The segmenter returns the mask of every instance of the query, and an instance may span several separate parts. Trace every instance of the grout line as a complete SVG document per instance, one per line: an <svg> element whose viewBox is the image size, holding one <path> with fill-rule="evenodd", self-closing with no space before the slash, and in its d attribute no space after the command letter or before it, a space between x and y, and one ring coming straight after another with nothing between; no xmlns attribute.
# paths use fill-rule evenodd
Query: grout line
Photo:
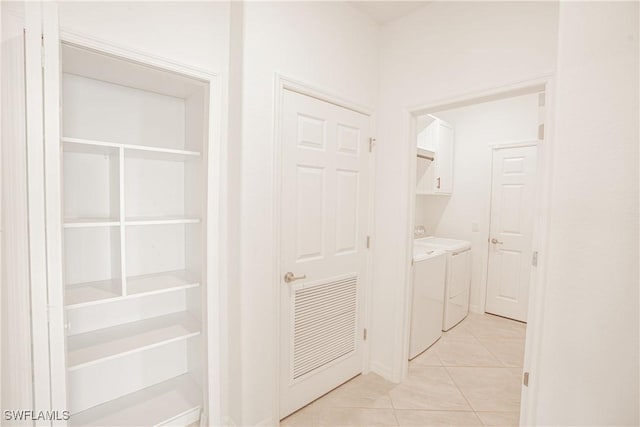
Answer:
<svg viewBox="0 0 640 427"><path fill-rule="evenodd" d="M459 392L463 397L467 403L468 405L474 413L476 412L474 407L471 404L469 400L460 387L456 382L453 377L450 373L447 367L444 367L446 373L449 378L450 378L452 382Z"/></svg>

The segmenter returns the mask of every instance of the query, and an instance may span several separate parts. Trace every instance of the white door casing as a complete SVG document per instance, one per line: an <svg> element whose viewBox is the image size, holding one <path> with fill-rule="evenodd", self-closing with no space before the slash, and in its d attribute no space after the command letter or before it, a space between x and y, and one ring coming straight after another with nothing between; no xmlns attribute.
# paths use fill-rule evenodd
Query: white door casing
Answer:
<svg viewBox="0 0 640 427"><path fill-rule="evenodd" d="M363 364L363 294L367 244L370 116L285 89L283 96L282 121L282 175L280 268L281 276L280 299L280 418L284 417L361 372ZM289 272L299 278L287 283L283 277Z"/></svg>
<svg viewBox="0 0 640 427"><path fill-rule="evenodd" d="M529 146L495 149L493 155L492 187L487 288L486 311L490 313L526 322L527 314L532 255L533 211L535 200L536 162L537 146Z"/></svg>

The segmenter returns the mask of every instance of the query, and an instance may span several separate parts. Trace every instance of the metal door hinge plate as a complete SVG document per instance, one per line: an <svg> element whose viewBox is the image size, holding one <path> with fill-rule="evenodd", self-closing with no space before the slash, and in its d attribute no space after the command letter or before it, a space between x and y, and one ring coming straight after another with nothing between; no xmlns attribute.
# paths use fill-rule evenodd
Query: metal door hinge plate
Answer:
<svg viewBox="0 0 640 427"><path fill-rule="evenodd" d="M363 331L363 340L365 340L366 342L367 338L367 330L366 327Z"/></svg>
<svg viewBox="0 0 640 427"><path fill-rule="evenodd" d="M524 372L523 377L523 384L528 387L529 381L529 372Z"/></svg>
<svg viewBox="0 0 640 427"><path fill-rule="evenodd" d="M369 150L370 154L372 152L375 145L376 139L372 137L370 137L369 140Z"/></svg>
<svg viewBox="0 0 640 427"><path fill-rule="evenodd" d="M367 236L366 241L366 248L369 249L371 245L371 240L370 236Z"/></svg>
<svg viewBox="0 0 640 427"><path fill-rule="evenodd" d="M538 252L536 251L534 251L532 255L532 266L537 267L538 265Z"/></svg>

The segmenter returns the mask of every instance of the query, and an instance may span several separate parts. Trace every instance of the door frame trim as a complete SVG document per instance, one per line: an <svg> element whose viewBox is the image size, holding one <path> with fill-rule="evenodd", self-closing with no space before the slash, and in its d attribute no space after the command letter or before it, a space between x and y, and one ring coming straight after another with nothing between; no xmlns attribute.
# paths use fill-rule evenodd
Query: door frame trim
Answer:
<svg viewBox="0 0 640 427"><path fill-rule="evenodd" d="M272 279L273 299L275 311L272 340L275 346L275 356L273 374L274 387L273 400L273 420L272 425L279 425L280 419L280 346L281 333L280 328L281 312L280 295L281 239L282 167L283 133L282 122L284 95L286 90L311 97L368 116L370 120L371 136L375 135L375 130L376 117L374 108L361 105L337 95L332 92L276 72L274 76L274 95L273 136L274 140L273 161L273 186L274 190L273 201L273 275ZM368 215L367 234L372 238L372 244L366 255L366 266L365 279L363 285L364 297L364 328L370 329L370 322L372 299L373 252L375 248L374 224L375 218L375 148L369 155ZM366 339L363 346L362 374L370 371L370 339Z"/></svg>
<svg viewBox="0 0 640 427"><path fill-rule="evenodd" d="M410 167L407 186L409 190L406 223L406 253L402 307L398 317L398 327L402 332L402 352L399 362L401 366L395 366L394 372L398 369L400 379L405 378L408 370L409 334L410 323L411 291L410 281L411 275L411 259L415 218L415 192L416 120L417 116L459 107L536 92L545 92L545 105L539 119L544 118L545 133L539 144L537 192L532 247L539 252L538 266L532 269L523 371L530 372L528 387L522 386L520 417L520 425L535 425L535 409L538 399L538 377L535 373L539 366L541 357L541 341L544 330L544 303L546 291L546 278L548 266L547 253L549 238L550 204L552 185L552 173L554 142L553 138L555 101L555 79L553 74L545 74L534 78L463 94L417 106L409 106L403 110L404 128L408 130L404 142L405 146L401 147L407 154Z"/></svg>
<svg viewBox="0 0 640 427"><path fill-rule="evenodd" d="M514 142L498 143L490 145L491 155L491 162L490 166L491 172L491 186L489 194L488 213L489 225L489 237L491 233L492 211L492 206L494 191L493 180L494 154L500 150L532 147L536 147L536 163L538 163L537 157L539 150L540 140L532 140L530 141ZM480 285L480 306L482 311L486 313L488 286L491 245L488 245L486 262L483 266L484 272ZM538 169L535 172L535 183L533 200L534 208L537 203L538 190L537 186L540 181L540 175ZM529 287L529 297L531 294L531 281ZM531 240L533 253L533 233Z"/></svg>

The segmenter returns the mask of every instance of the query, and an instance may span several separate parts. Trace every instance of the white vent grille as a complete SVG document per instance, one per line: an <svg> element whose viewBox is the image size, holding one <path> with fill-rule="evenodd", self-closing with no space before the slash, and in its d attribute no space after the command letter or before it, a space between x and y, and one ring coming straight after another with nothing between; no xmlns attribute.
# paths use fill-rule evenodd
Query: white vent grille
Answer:
<svg viewBox="0 0 640 427"><path fill-rule="evenodd" d="M357 298L357 277L353 276L294 291L293 298L294 313L293 334L293 379L299 378L347 354L356 350Z"/></svg>

